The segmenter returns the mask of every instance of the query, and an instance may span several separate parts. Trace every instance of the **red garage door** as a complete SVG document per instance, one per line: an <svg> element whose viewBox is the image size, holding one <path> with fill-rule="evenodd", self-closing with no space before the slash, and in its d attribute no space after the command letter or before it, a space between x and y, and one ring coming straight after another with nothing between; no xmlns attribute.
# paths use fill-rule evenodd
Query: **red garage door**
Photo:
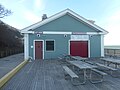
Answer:
<svg viewBox="0 0 120 90"><path fill-rule="evenodd" d="M35 41L35 59L43 59L43 49L42 51L43 47L43 42L41 41Z"/></svg>
<svg viewBox="0 0 120 90"><path fill-rule="evenodd" d="M70 41L70 55L75 56L88 57L88 42L86 41Z"/></svg>

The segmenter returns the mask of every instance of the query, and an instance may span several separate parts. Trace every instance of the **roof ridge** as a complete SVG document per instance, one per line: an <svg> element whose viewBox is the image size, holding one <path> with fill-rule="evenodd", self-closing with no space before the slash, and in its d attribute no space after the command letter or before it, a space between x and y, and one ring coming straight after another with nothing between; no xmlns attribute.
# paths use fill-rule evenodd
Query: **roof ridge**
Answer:
<svg viewBox="0 0 120 90"><path fill-rule="evenodd" d="M109 33L108 32L102 28L97 25L92 23L88 21L89 20L81 16L75 12L71 10L68 8L66 9L61 11L53 15L42 21L40 21L27 27L22 29L22 31L30 31L28 30L33 29L43 25L56 19L68 13L82 21L87 24L91 26L92 27L93 27L102 32L105 34Z"/></svg>

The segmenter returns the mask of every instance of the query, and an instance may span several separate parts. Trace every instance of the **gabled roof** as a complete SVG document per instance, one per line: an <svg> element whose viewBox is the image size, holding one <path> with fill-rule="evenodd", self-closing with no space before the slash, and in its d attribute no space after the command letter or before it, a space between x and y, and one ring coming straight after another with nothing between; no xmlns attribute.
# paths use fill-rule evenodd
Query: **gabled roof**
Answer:
<svg viewBox="0 0 120 90"><path fill-rule="evenodd" d="M76 13L69 9L66 9L62 11L44 20L36 23L21 30L22 33L26 32L24 33L28 32L29 34L29 30L31 30L32 28L32 30L43 25L52 21L63 16L67 14L69 14L81 21L86 24L94 28L98 31L98 29L101 33L102 31L102 34L107 34L108 32L100 27L96 25L93 23L92 23L86 19Z"/></svg>

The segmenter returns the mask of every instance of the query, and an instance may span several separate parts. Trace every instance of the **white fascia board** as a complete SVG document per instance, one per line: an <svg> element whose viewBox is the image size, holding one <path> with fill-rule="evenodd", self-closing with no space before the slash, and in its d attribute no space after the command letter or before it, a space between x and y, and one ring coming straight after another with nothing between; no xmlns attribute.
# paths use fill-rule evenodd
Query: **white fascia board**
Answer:
<svg viewBox="0 0 120 90"><path fill-rule="evenodd" d="M101 31L105 34L109 33L108 32L98 26L94 24L93 24L86 19L82 17L76 13L69 9L67 9L65 10L60 12L44 20L34 24L26 28L22 29L23 31L27 31L31 29L34 29L45 24L58 18L66 14L67 13L69 13L74 16L83 21L89 25L92 26L97 29Z"/></svg>
<svg viewBox="0 0 120 90"><path fill-rule="evenodd" d="M99 33L96 32L87 32L88 35L95 35Z"/></svg>
<svg viewBox="0 0 120 90"><path fill-rule="evenodd" d="M78 18L88 24L92 26L101 31L105 34L109 33L108 32L98 26L94 24L93 24L86 19L82 17L76 13L70 10L68 12L74 16Z"/></svg>
<svg viewBox="0 0 120 90"><path fill-rule="evenodd" d="M28 34L26 33L30 33L34 34L34 31L21 31L21 33Z"/></svg>
<svg viewBox="0 0 120 90"><path fill-rule="evenodd" d="M60 32L48 31L43 31L43 34L72 34L72 32Z"/></svg>
<svg viewBox="0 0 120 90"><path fill-rule="evenodd" d="M88 32L85 34L92 35L103 34L105 33L99 32Z"/></svg>
<svg viewBox="0 0 120 90"><path fill-rule="evenodd" d="M90 35L94 35L103 34L105 33L99 32L72 32L72 34L79 35L87 35L85 34Z"/></svg>
<svg viewBox="0 0 120 90"><path fill-rule="evenodd" d="M57 31L59 32L55 31L46 31L40 32L28 31L21 31L21 33L25 34L29 33L28 34L30 33L35 34L33 33L37 33L50 34L73 34L71 33L75 34L74 33L78 34L76 33L81 34L85 34L92 35L103 34L105 33L99 32L101 33L97 32L99 33L95 32L84 32L86 33L78 32L61 32Z"/></svg>
<svg viewBox="0 0 120 90"><path fill-rule="evenodd" d="M54 15L46 19L35 24L28 27L24 29L23 30L23 31L27 31L31 29L34 29L45 24L58 18L66 14L67 11L66 10L63 12L61 12Z"/></svg>

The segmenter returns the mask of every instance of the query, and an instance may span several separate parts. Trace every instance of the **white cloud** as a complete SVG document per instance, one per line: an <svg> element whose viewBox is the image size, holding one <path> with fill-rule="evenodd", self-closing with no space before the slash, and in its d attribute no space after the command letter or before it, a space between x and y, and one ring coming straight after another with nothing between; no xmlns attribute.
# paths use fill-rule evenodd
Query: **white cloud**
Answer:
<svg viewBox="0 0 120 90"><path fill-rule="evenodd" d="M116 21L120 21L120 11L119 11L115 13L111 16L111 18L109 19Z"/></svg>
<svg viewBox="0 0 120 90"><path fill-rule="evenodd" d="M40 8L41 5L42 7L42 0L36 0L34 1L34 5L36 8Z"/></svg>
<svg viewBox="0 0 120 90"><path fill-rule="evenodd" d="M22 3L26 0L19 0L18 3Z"/></svg>
<svg viewBox="0 0 120 90"><path fill-rule="evenodd" d="M24 18L32 23L33 23L37 22L41 20L41 17L39 17L33 13L33 12L28 10L24 10L23 16Z"/></svg>
<svg viewBox="0 0 120 90"><path fill-rule="evenodd" d="M108 45L120 45L119 39L120 37L120 11L117 11L114 13L109 17L108 17L106 21L107 21L105 25L106 30L110 31L109 32L109 34L105 36L105 44Z"/></svg>
<svg viewBox="0 0 120 90"><path fill-rule="evenodd" d="M43 0L35 0L34 3L34 11L39 11L44 9L45 8L45 4L44 4Z"/></svg>

